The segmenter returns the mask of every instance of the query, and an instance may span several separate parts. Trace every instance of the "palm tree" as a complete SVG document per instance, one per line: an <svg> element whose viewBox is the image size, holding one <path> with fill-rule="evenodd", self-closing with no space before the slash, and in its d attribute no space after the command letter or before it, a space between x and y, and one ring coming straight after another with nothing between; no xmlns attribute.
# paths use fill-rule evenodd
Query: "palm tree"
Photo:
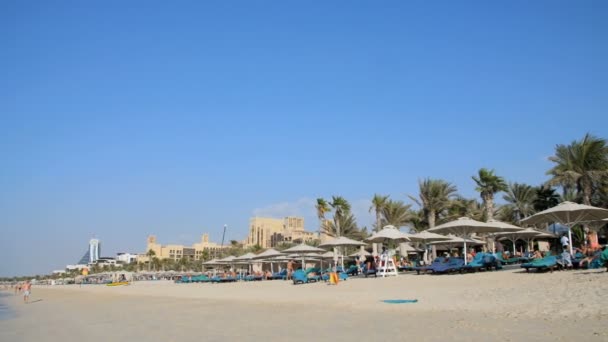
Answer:
<svg viewBox="0 0 608 342"><path fill-rule="evenodd" d="M411 229L417 232L420 232L425 230L429 228L428 226L428 222L426 220L426 216L424 210L421 209L417 210L410 209L410 221L409 221Z"/></svg>
<svg viewBox="0 0 608 342"><path fill-rule="evenodd" d="M410 195L409 198L419 205L423 211L429 228L435 227L435 224L438 217L445 212L450 203L450 199L454 197L457 191L456 187L447 181L427 178L419 182L419 199Z"/></svg>
<svg viewBox="0 0 608 342"><path fill-rule="evenodd" d="M172 259L166 258L165 258L161 260L161 263L162 271L165 271L170 270L171 260Z"/></svg>
<svg viewBox="0 0 608 342"><path fill-rule="evenodd" d="M353 214L349 211L340 213L338 219L334 219L334 222L328 221L327 227L324 233L332 237L337 237L342 236L357 240L361 240L365 237L363 232L357 227L356 219ZM339 222L339 232L336 222Z"/></svg>
<svg viewBox="0 0 608 342"><path fill-rule="evenodd" d="M156 257L153 257L152 259L152 263L154 267L155 272L156 270L157 272L161 265L162 264L160 259Z"/></svg>
<svg viewBox="0 0 608 342"><path fill-rule="evenodd" d="M475 199L470 199L457 195L450 201L446 216L442 221L450 221L465 216L477 220L482 220L484 211L482 205Z"/></svg>
<svg viewBox="0 0 608 342"><path fill-rule="evenodd" d="M378 231L382 228L383 213L389 200L389 196L384 196L375 194L371 202L372 204L369 209L369 212L375 211L376 219L376 223L374 231Z"/></svg>
<svg viewBox="0 0 608 342"><path fill-rule="evenodd" d="M494 194L498 193L498 192L507 190L507 184L503 178L495 175L494 170L489 170L485 168L481 168L478 172L478 176L473 176L472 178L477 185L476 190L479 192L484 204L486 217L487 220L493 219L494 211Z"/></svg>
<svg viewBox="0 0 608 342"><path fill-rule="evenodd" d="M536 194L535 198L533 202L533 207L536 212L539 212L550 208L556 206L559 202L560 196L556 193L555 189L554 189L547 185L542 185L536 188Z"/></svg>
<svg viewBox="0 0 608 342"><path fill-rule="evenodd" d="M569 145L557 145L554 156L549 157L550 161L557 164L546 173L553 177L548 183L551 185L561 185L565 194L568 189L574 189L582 195L582 200L583 204L590 205L594 190L604 177L608 177L608 145L605 139L599 138L587 133L581 141L574 141Z"/></svg>
<svg viewBox="0 0 608 342"><path fill-rule="evenodd" d="M412 214L410 209L412 205L406 204L402 201L398 201L388 200L384 205L382 213L383 218L382 225L392 225L398 228L405 226L410 223L412 218Z"/></svg>
<svg viewBox="0 0 608 342"><path fill-rule="evenodd" d="M341 236L341 223L339 219L344 218L344 214L350 212L351 206L347 200L340 196L332 196L332 202L328 204L334 209L334 227L337 238Z"/></svg>
<svg viewBox="0 0 608 342"><path fill-rule="evenodd" d="M321 231L324 230L325 222L326 222L325 218L325 214L329 212L331 209L329 205L325 199L321 198L317 198L317 203L315 206L317 214L317 216L319 220L319 227L318 231L319 235L319 240L321 237Z"/></svg>
<svg viewBox="0 0 608 342"><path fill-rule="evenodd" d="M182 272L186 271L184 270L190 267L190 262L188 258L187 257L183 257L178 260L178 265L179 265Z"/></svg>
<svg viewBox="0 0 608 342"><path fill-rule="evenodd" d="M151 269L152 263L152 259L156 254L154 250L150 249L146 254L148 257L148 271L152 270Z"/></svg>
<svg viewBox="0 0 608 342"><path fill-rule="evenodd" d="M536 193L535 188L527 184L515 183L509 183L506 193L503 198L507 203L502 209L503 211L508 210L512 211L515 215L514 220L518 223L521 219L529 216L535 212L534 207L534 202L536 198Z"/></svg>

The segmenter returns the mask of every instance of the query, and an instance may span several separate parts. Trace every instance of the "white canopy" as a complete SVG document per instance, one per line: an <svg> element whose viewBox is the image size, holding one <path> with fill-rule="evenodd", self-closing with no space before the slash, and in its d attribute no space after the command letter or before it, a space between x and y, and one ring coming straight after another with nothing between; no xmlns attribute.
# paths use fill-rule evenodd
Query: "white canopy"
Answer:
<svg viewBox="0 0 608 342"><path fill-rule="evenodd" d="M292 253L321 253L326 251L322 249L304 244L299 244L301 245L294 246L290 248L283 250L282 252L287 254Z"/></svg>
<svg viewBox="0 0 608 342"><path fill-rule="evenodd" d="M352 246L364 246L367 244L366 243L358 241L343 236L341 237L335 238L333 239L320 244L319 246L322 247L331 247Z"/></svg>
<svg viewBox="0 0 608 342"><path fill-rule="evenodd" d="M449 240L450 238L444 235L442 235L430 232L427 230L413 234L409 236L409 237L411 241L427 243L437 241L442 241Z"/></svg>
<svg viewBox="0 0 608 342"><path fill-rule="evenodd" d="M267 259L277 257L285 254L283 253L271 248L251 258L255 260L260 259Z"/></svg>
<svg viewBox="0 0 608 342"><path fill-rule="evenodd" d="M369 256L373 255L369 252L364 250L360 250L356 252L349 255L351 257Z"/></svg>
<svg viewBox="0 0 608 342"><path fill-rule="evenodd" d="M376 232L370 237L364 240L373 243L384 243L388 241L401 242L405 242L410 241L410 235L399 231L396 227L391 225L384 226L380 231Z"/></svg>
<svg viewBox="0 0 608 342"><path fill-rule="evenodd" d="M571 228L575 225L579 223L598 221L608 218L608 209L605 209L566 201L561 203L554 207L545 210L535 214L522 220L522 223L528 224L551 223L556 222L568 226L569 247L571 255L573 253Z"/></svg>

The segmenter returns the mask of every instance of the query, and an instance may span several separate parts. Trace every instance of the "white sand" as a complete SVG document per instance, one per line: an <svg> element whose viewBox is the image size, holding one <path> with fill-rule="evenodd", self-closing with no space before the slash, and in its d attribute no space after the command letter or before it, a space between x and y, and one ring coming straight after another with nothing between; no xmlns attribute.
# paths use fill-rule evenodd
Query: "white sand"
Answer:
<svg viewBox="0 0 608 342"><path fill-rule="evenodd" d="M608 272L578 271L530 274L518 270L442 276L406 274L395 278L375 279L354 279L332 286L322 283L293 286L290 282L278 281L225 284L175 284L168 282L138 282L126 287L76 286L33 287L32 304L23 305L17 296L9 300L17 312L16 318L0 321L0 341L145 341L282 340L324 340L341 341L393 339L477 341L503 340L608 341ZM382 299L419 299L416 304L384 304Z"/></svg>

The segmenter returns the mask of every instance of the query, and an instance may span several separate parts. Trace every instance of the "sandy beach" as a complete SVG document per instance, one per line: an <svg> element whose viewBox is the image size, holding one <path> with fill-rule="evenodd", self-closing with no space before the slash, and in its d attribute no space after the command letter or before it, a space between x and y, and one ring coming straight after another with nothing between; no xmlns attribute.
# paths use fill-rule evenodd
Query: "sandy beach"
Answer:
<svg viewBox="0 0 608 342"><path fill-rule="evenodd" d="M596 271L578 271L530 274L517 270L441 276L405 274L395 278L375 279L352 279L333 286L322 283L293 286L290 282L276 281L224 284L176 284L164 281L152 282L137 282L127 287L85 286L34 287L30 305L21 304L21 297L13 296L6 298L15 313L14 317L0 321L0 341L129 341L138 340L155 341L242 340L249 341L269 339L353 341L362 339L375 340L383 339L436 341L449 339L453 341L527 340L540 341L608 341L608 273ZM384 299L419 299L416 304L385 304Z"/></svg>

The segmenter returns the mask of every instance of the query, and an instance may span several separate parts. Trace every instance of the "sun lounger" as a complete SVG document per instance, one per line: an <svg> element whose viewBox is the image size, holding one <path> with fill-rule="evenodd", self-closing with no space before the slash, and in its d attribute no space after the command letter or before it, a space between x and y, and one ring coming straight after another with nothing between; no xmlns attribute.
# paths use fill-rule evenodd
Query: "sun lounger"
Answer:
<svg viewBox="0 0 608 342"><path fill-rule="evenodd" d="M210 278L208 276L204 275L201 275L193 277L191 281L195 283L203 283L210 282Z"/></svg>
<svg viewBox="0 0 608 342"><path fill-rule="evenodd" d="M299 269L292 273L293 284L295 285L300 284L305 284L309 282L309 278L307 276L305 272L300 269Z"/></svg>
<svg viewBox="0 0 608 342"><path fill-rule="evenodd" d="M464 259L456 258L450 258L448 262L446 262L440 263L433 267L430 267L427 271L431 270L430 271L435 274L450 273L454 272L459 271L464 267Z"/></svg>
<svg viewBox="0 0 608 342"><path fill-rule="evenodd" d="M501 268L500 262L496 258L496 257L491 254L485 253L477 253L472 261L462 268L461 270L466 271L471 271L473 272L481 270L491 270L493 266L496 270Z"/></svg>
<svg viewBox="0 0 608 342"><path fill-rule="evenodd" d="M367 265L365 265L362 269L362 274L367 278L368 276L372 276L377 277L377 269L373 268L367 269Z"/></svg>
<svg viewBox="0 0 608 342"><path fill-rule="evenodd" d="M557 257L555 256L546 256L545 258L533 260L532 262L522 264L520 268L525 268L528 273L530 269L535 269L540 270L549 269L552 273L553 269L557 266Z"/></svg>
<svg viewBox="0 0 608 342"><path fill-rule="evenodd" d="M514 258L504 259L500 254L496 254L495 257L501 264L509 265L513 264L518 263L520 262L520 258Z"/></svg>
<svg viewBox="0 0 608 342"><path fill-rule="evenodd" d="M357 266L355 265L351 265L344 273L348 275L352 275L354 276L358 274L359 272L359 270Z"/></svg>
<svg viewBox="0 0 608 342"><path fill-rule="evenodd" d="M286 279L287 275L287 271L288 270L284 269L279 272L277 272L273 273L272 279L278 279L282 280Z"/></svg>
<svg viewBox="0 0 608 342"><path fill-rule="evenodd" d="M413 267L412 269L415 270L419 275L421 272L426 273L428 269L429 270L434 267L436 267L445 262L445 258L441 257L438 257L429 265L417 267Z"/></svg>

